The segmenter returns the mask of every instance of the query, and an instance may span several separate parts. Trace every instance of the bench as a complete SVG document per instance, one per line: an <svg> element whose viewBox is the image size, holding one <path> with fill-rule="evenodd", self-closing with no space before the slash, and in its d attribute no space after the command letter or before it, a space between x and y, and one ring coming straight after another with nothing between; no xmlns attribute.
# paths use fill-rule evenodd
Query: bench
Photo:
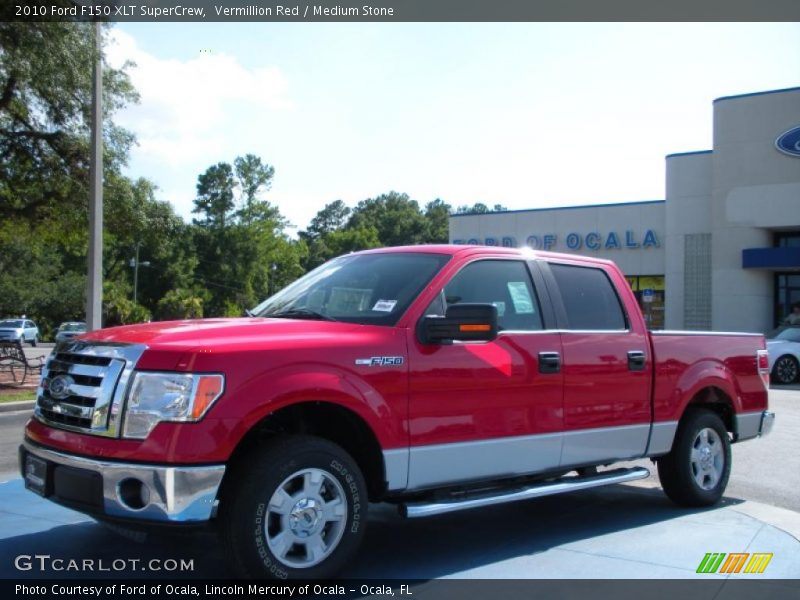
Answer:
<svg viewBox="0 0 800 600"><path fill-rule="evenodd" d="M21 340L15 341L0 341L0 373L9 373L11 376L11 384L18 386L24 385L29 373L30 372L40 374L44 364L45 356L40 356L30 360L23 351Z"/></svg>

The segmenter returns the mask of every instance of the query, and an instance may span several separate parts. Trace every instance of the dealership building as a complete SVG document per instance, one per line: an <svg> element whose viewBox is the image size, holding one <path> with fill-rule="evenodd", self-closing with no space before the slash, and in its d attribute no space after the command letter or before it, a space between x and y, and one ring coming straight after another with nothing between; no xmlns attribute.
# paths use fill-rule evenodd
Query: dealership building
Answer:
<svg viewBox="0 0 800 600"><path fill-rule="evenodd" d="M775 327L790 310L791 303L800 302L800 87L719 98L713 102L713 149L667 155L665 199L625 203L452 215L449 222L451 243L513 246L590 255L614 260L625 273L652 328L731 330L764 332Z"/></svg>

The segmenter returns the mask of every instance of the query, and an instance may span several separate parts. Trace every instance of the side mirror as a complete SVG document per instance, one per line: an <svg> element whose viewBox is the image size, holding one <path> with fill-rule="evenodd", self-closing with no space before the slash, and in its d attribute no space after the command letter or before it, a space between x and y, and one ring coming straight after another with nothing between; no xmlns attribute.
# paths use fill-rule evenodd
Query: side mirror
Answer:
<svg viewBox="0 0 800 600"><path fill-rule="evenodd" d="M452 305L447 309L445 317L435 316L425 316L420 322L418 333L420 341L424 344L449 344L455 341L491 341L497 337L498 327L497 323L498 315L497 308L491 304L470 304L466 303Z"/></svg>

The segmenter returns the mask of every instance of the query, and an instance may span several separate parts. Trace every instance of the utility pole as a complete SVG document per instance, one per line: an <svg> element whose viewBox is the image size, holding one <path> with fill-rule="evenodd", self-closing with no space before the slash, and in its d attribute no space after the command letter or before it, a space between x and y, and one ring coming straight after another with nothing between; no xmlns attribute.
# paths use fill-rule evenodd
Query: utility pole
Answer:
<svg viewBox="0 0 800 600"><path fill-rule="evenodd" d="M102 106L102 49L101 22L94 22L94 52L92 86L90 186L89 213L89 234L86 321L89 331L102 328L102 305L103 207L103 149L102 126L103 115Z"/></svg>

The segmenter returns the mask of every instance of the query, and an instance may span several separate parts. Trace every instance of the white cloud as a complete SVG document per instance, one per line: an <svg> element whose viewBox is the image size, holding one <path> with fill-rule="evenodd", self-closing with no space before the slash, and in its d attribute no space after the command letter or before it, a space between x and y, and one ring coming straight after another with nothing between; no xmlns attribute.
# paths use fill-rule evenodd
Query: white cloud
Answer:
<svg viewBox="0 0 800 600"><path fill-rule="evenodd" d="M128 107L115 117L115 121L136 133L139 145L134 151L134 157L149 163L180 167L197 164L209 164L221 159L220 149L228 144L225 124L234 118L228 113L233 105L257 115L259 111L282 111L293 108L288 96L288 82L278 67L246 68L232 55L200 53L189 60L161 59L141 49L132 36L115 28L105 52L109 64L118 68L128 59L137 65L130 70L131 81L142 97L138 105Z"/></svg>

